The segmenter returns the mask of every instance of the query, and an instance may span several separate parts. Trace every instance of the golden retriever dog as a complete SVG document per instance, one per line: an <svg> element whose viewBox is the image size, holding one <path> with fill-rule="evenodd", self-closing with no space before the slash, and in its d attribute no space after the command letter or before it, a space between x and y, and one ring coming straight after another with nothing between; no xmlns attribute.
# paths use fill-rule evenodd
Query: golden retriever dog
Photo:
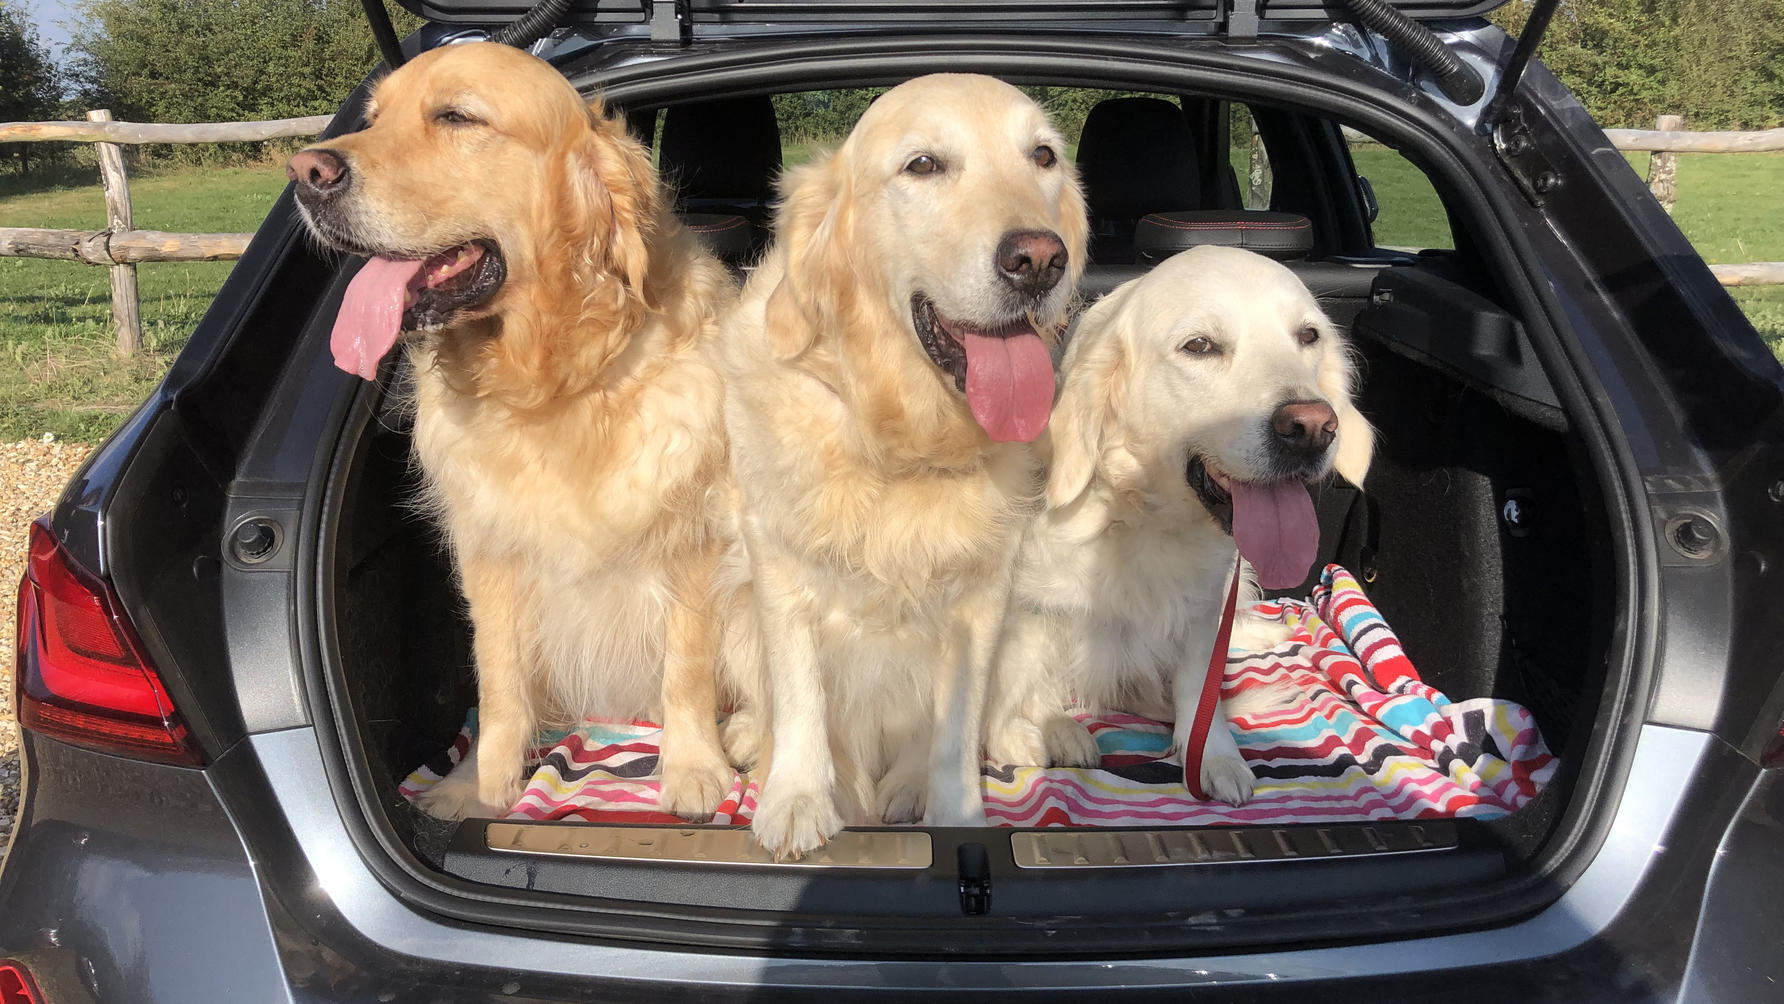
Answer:
<svg viewBox="0 0 1784 1004"><path fill-rule="evenodd" d="M345 293L331 341L337 365L370 380L399 338L406 344L414 375L414 447L428 495L454 553L474 632L480 723L473 751L422 800L427 811L446 818L505 814L521 792L523 754L540 725L594 715L662 721L661 805L687 818L709 815L734 781L718 738L712 581L723 548L725 449L722 384L709 342L735 293L727 272L672 217L645 149L543 61L510 47L479 42L422 54L379 83L366 109L367 129L307 148L289 163L303 217L322 243L369 258Z"/></svg>
<svg viewBox="0 0 1784 1004"><path fill-rule="evenodd" d="M1051 354L1085 257L1085 205L1061 138L1039 107L1015 88L986 76L934 75L906 82L876 99L839 149L787 173L774 246L750 279L725 331L727 417L756 617L766 656L758 678L740 681L745 706L771 710L771 748L757 735L731 747L767 773L752 827L763 846L779 855L801 856L849 822L983 823L979 767L984 693L1005 610L1017 535L1038 502L1038 475L1029 442L1046 426L1055 388Z"/></svg>
<svg viewBox="0 0 1784 1004"><path fill-rule="evenodd" d="M1052 417L1045 511L1027 528L987 723L987 754L1003 763L1096 766L1097 744L1062 707L1072 698L1093 712L1120 708L1174 724L1178 752L1189 736L1238 552L1268 589L1299 586L1317 555L1320 531L1305 484L1334 472L1360 485L1372 456L1373 431L1351 402L1352 363L1340 335L1296 276L1281 263L1235 248L1202 247L1178 254L1112 292L1081 317L1062 362L1060 398ZM1210 796L1237 805L1250 797L1254 781L1228 728L1211 728L1201 764L1201 785ZM1281 625L1240 616L1233 643L1243 648L1268 648L1282 640Z"/></svg>

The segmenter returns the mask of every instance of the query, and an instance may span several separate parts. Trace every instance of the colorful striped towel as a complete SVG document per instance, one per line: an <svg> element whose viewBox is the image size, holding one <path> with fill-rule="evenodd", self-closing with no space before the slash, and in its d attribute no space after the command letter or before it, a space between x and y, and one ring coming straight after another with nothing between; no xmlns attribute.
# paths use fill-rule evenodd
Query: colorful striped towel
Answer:
<svg viewBox="0 0 1784 1004"><path fill-rule="evenodd" d="M1257 780L1253 798L1243 807L1193 800L1182 782L1180 758L1169 755L1171 726L1128 715L1082 716L1103 751L1097 769L1054 769L986 763L983 771L988 820L1002 826L1274 825L1316 821L1498 816L1514 811L1538 793L1557 768L1529 712L1514 703L1484 698L1454 702L1421 680L1392 631L1347 570L1332 564L1310 600L1260 603L1254 612L1283 621L1294 631L1289 641L1267 653L1232 652L1223 683L1223 696L1285 683L1293 687L1294 701L1233 721L1234 734ZM572 730L541 735L529 762L530 780L509 818L686 824L658 809L656 771L659 729L652 723L587 720ZM451 749L409 775L400 788L411 801L441 777L467 751L475 726L475 711ZM712 821L713 825L747 824L757 796L754 781L740 777Z"/></svg>

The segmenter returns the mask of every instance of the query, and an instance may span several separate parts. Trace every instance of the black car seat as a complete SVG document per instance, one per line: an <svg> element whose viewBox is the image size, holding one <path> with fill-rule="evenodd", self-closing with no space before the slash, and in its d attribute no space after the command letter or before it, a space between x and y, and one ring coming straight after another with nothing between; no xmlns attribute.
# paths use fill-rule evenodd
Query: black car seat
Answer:
<svg viewBox="0 0 1784 1004"><path fill-rule="evenodd" d="M1147 214L1201 209L1200 171L1194 140L1184 111L1175 103L1154 97L1108 98L1092 108L1084 123L1077 151L1077 164L1088 201L1092 227L1090 262L1097 266L1134 264L1133 237L1138 221Z"/></svg>
<svg viewBox="0 0 1784 1004"><path fill-rule="evenodd" d="M766 240L775 182L781 168L781 139L772 99L766 95L715 100L669 107L664 117L659 152L659 170L677 194L676 210L682 213L741 216L749 223L752 241L758 248Z"/></svg>
<svg viewBox="0 0 1784 1004"><path fill-rule="evenodd" d="M1152 266L1188 248L1212 245L1238 247L1281 261L1294 261L1306 257L1314 244L1311 220L1299 214L1256 210L1218 210L1148 213L1137 224L1134 242L1136 263Z"/></svg>
<svg viewBox="0 0 1784 1004"><path fill-rule="evenodd" d="M731 271L735 278L742 279L744 271L753 265L761 250L755 229L744 216L732 214L681 213L681 220L707 250L720 259Z"/></svg>

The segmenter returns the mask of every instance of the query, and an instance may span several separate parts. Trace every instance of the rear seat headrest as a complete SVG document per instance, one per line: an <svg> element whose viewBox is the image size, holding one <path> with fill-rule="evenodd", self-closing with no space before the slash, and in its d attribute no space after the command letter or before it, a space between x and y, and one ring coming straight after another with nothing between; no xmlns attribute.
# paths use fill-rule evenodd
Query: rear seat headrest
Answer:
<svg viewBox="0 0 1784 1004"><path fill-rule="evenodd" d="M1148 264L1155 264L1183 250L1207 245L1240 247L1277 260L1293 260L1305 257L1313 247L1313 233L1310 219L1298 214L1257 210L1210 210L1147 214L1137 225L1134 242L1137 259Z"/></svg>
<svg viewBox="0 0 1784 1004"><path fill-rule="evenodd" d="M1187 117L1178 105L1156 97L1108 98L1092 108L1085 121L1075 157L1091 212L1098 217L1132 220L1146 213L1195 209L1201 205L1198 160Z"/></svg>
<svg viewBox="0 0 1784 1004"><path fill-rule="evenodd" d="M781 166L780 135L771 97L765 96L722 99L669 107L664 118L660 150L660 165L682 200L717 200L767 203L773 199L773 184Z"/></svg>
<svg viewBox="0 0 1784 1004"><path fill-rule="evenodd" d="M754 249L752 225L744 216L724 214L687 213L680 216L682 222L696 237L705 248L728 265L739 267L748 262Z"/></svg>

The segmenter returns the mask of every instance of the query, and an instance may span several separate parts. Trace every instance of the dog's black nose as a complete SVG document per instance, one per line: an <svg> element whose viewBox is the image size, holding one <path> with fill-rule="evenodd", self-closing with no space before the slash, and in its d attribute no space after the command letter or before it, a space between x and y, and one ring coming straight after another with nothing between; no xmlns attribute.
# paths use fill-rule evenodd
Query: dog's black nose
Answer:
<svg viewBox="0 0 1784 1004"><path fill-rule="evenodd" d="M1315 401L1298 401L1281 404L1271 418L1272 429L1284 447L1296 452L1317 453L1326 450L1334 441L1338 428L1338 421L1334 411L1327 403Z"/></svg>
<svg viewBox="0 0 1784 1004"><path fill-rule="evenodd" d="M345 160L333 151L326 149L306 149L293 156L287 166L288 179L299 183L300 187L321 194L341 185L348 176L348 166Z"/></svg>
<svg viewBox="0 0 1784 1004"><path fill-rule="evenodd" d="M1019 292L1038 297L1053 289L1064 275L1068 260L1068 252L1059 236L1049 231L1022 231L1006 234L996 249L997 267L1004 280Z"/></svg>

